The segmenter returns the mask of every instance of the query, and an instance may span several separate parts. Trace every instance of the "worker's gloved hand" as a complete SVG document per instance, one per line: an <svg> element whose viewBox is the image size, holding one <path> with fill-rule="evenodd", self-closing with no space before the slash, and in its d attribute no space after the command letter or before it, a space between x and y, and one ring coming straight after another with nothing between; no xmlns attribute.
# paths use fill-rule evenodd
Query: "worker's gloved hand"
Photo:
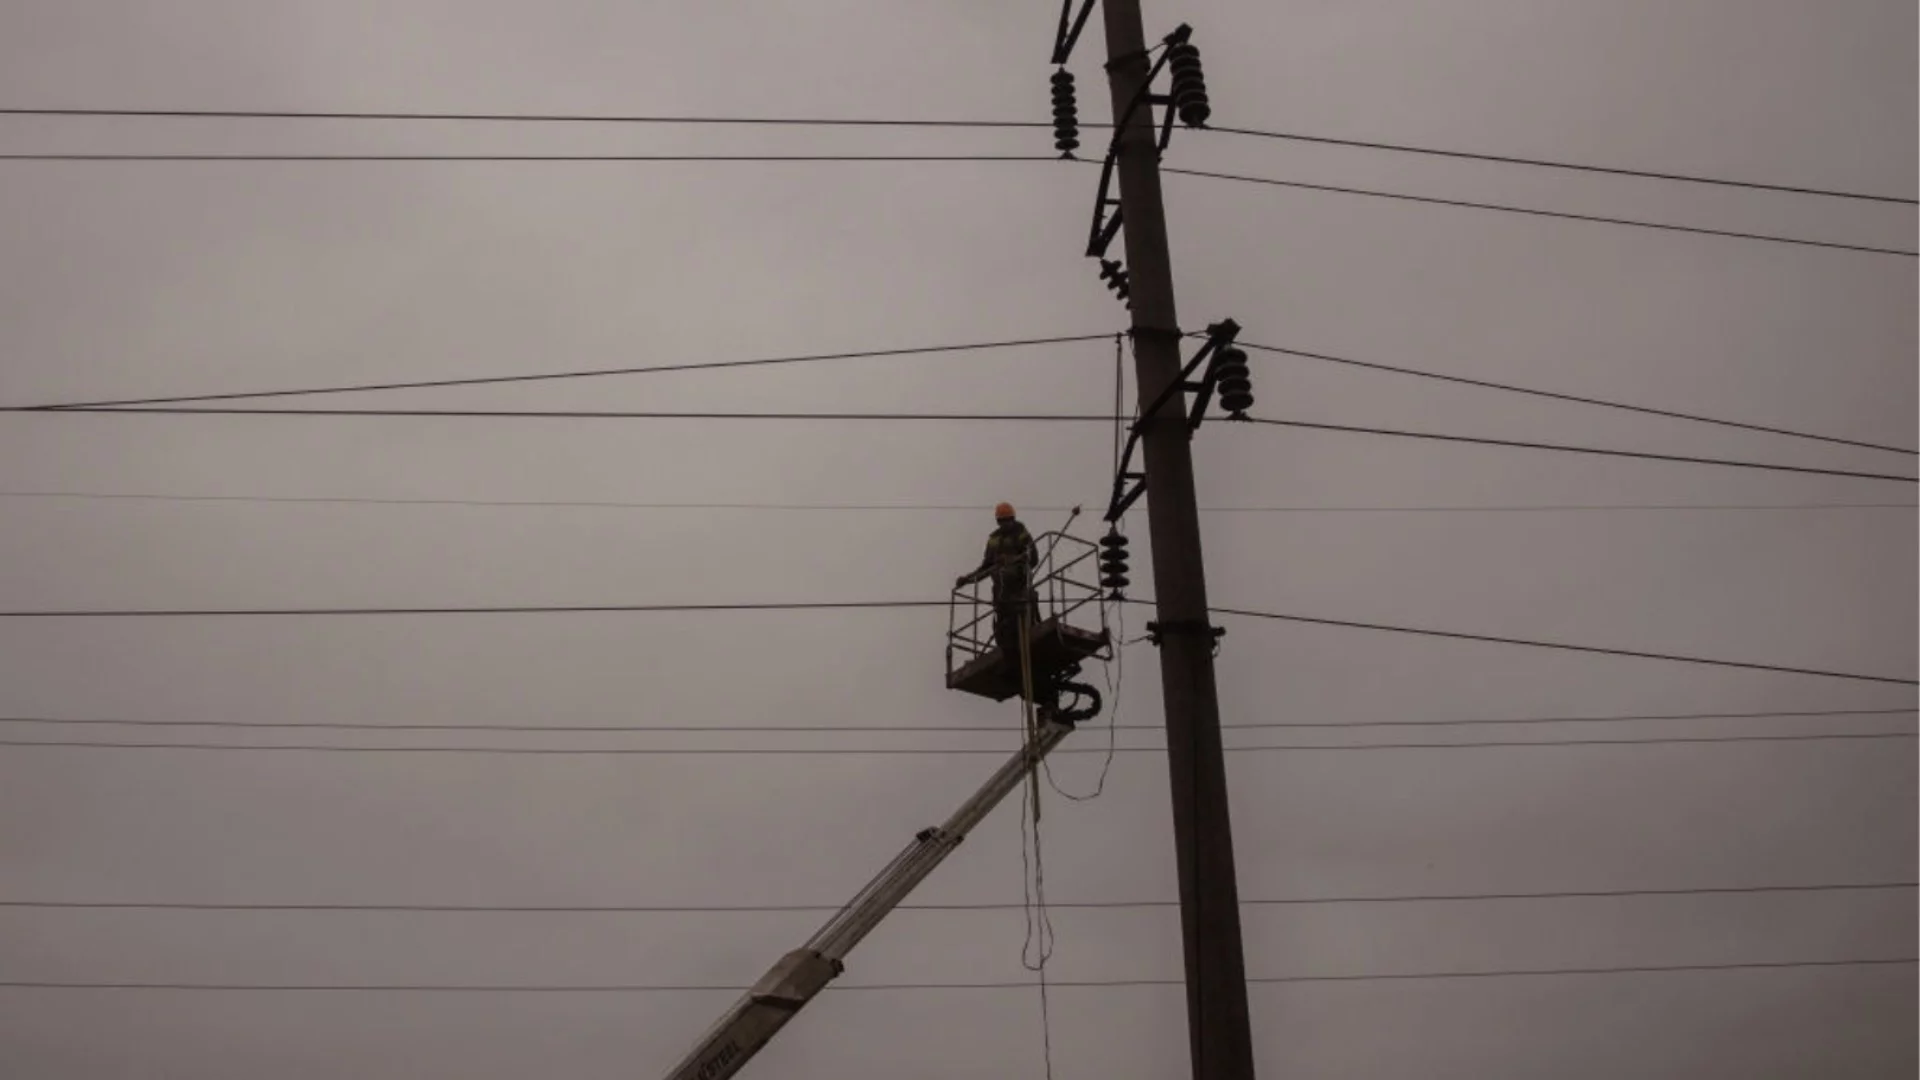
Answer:
<svg viewBox="0 0 1920 1080"><path fill-rule="evenodd" d="M955 579L955 588L965 588L971 581L970 575L962 574Z"/></svg>

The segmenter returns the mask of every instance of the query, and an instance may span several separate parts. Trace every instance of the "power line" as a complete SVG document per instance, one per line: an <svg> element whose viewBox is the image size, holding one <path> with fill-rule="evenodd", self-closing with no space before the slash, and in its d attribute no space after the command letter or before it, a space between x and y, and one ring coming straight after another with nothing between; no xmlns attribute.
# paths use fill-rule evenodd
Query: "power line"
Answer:
<svg viewBox="0 0 1920 1080"><path fill-rule="evenodd" d="M1568 967L1564 968L1332 975L1250 978L1248 982L1270 984L1334 982L1413 981L1544 977L1560 977L1770 970L1915 964L1919 957L1861 959L1624 966L1618 967Z"/></svg>
<svg viewBox="0 0 1920 1080"><path fill-rule="evenodd" d="M257 163L283 162L326 163L844 163L921 162L1026 163L1059 161L1054 155L836 154L832 155L710 154L512 154L184 153L0 153L0 161L28 162ZM1410 194L1181 168L1163 168L1164 173L1273 186L1642 228L1857 252L1915 257L1920 251L1737 231Z"/></svg>
<svg viewBox="0 0 1920 1080"><path fill-rule="evenodd" d="M1822 718L1842 716L1901 715L1915 713L1914 707L1878 709L1844 709L1805 711L1770 711L1723 713L1688 713L1601 715L1574 715L1473 719L1342 721L1296 721L1225 724L1222 729L1266 729L1407 727L1411 728L1498 725L1527 725L1585 723L1611 723L1719 719L1794 718ZM1158 725L1143 725L1138 728L1158 729Z"/></svg>
<svg viewBox="0 0 1920 1080"><path fill-rule="evenodd" d="M1783 435L1803 439L1910 455L1920 454L1911 448L1842 438L1798 430L1730 420L1591 397L1543 390L1407 367L1354 359L1322 353L1235 340L1241 348L1484 388L1525 395L1751 431Z"/></svg>
<svg viewBox="0 0 1920 1080"><path fill-rule="evenodd" d="M642 501L604 500L517 500L399 497L232 495L65 491L0 491L0 498L148 501L485 507L797 512L977 512L983 504L963 503L902 504ZM1838 503L1750 504L1591 504L1491 505L1290 505L1201 507L1202 514L1468 513L1631 511L1824 511L1858 509L1897 509L1913 512L1920 503ZM1032 512L1067 512L1072 504L1029 506Z"/></svg>
<svg viewBox="0 0 1920 1080"><path fill-rule="evenodd" d="M1700 227L1616 217L1522 207L1513 205L1419 195L1174 167L1164 167L1164 173L1268 186L1363 196L1427 204L1476 209L1672 232L1762 241L1792 245L1907 257L1920 256L1920 251Z"/></svg>
<svg viewBox="0 0 1920 1080"><path fill-rule="evenodd" d="M367 120L396 121L446 121L687 125L1020 129L1052 126L1041 121L854 118L806 118L640 114L420 112L408 111L326 111L256 110L39 108L0 108L0 115L74 117L272 119ZM1081 127L1108 127L1102 123L1084 122Z"/></svg>
<svg viewBox="0 0 1920 1080"><path fill-rule="evenodd" d="M1271 426L1479 445L1727 467L1815 475L1920 483L1920 477L1731 459L1655 453L1650 452L1471 436L1271 418L1247 418L1246 422Z"/></svg>
<svg viewBox="0 0 1920 1080"><path fill-rule="evenodd" d="M485 905L457 904L240 903L0 900L0 908L47 910L112 910L387 913L470 913L501 914L810 913L840 911L843 904L691 905ZM1907 890L1920 887L1920 881L1890 882L1508 892L1400 894L1362 894L1316 897L1242 899L1243 906L1329 906L1373 904L1516 901L1857 892ZM1060 902L1049 899L1049 908L1091 910L1140 910L1178 907L1178 900ZM903 902L898 909L929 911L992 911L1021 909L1024 904L999 902Z"/></svg>
<svg viewBox="0 0 1920 1080"><path fill-rule="evenodd" d="M9 981L0 982L0 989L47 990L216 992L491 993L644 993L745 992L747 986L700 984L267 984L152 982ZM1655 965L1280 976L1247 978L1249 983L1270 984L1602 976L1907 965L1917 962L1915 957ZM832 984L829 992L936 990L1033 990L1037 980L1006 981ZM1123 979L1063 980L1049 978L1050 988L1183 986L1182 979Z"/></svg>
<svg viewBox="0 0 1920 1080"><path fill-rule="evenodd" d="M767 420L833 422L982 422L1111 423L1111 417L1094 414L1043 413L775 412L602 411L578 410L318 409L146 406L100 408L77 406L46 410L13 410L42 416L63 415L209 415L230 416L533 419ZM1837 469L1510 440L1291 420L1252 418L1252 423L1274 426L1608 456L1806 474L1917 483L1916 477Z"/></svg>
<svg viewBox="0 0 1920 1080"><path fill-rule="evenodd" d="M1202 508L1202 513L1473 513L1626 511L1817 511L1851 509L1898 509L1911 512L1917 508L1915 503L1850 503L1753 504L1572 504L1482 505L1272 506Z"/></svg>
<svg viewBox="0 0 1920 1080"><path fill-rule="evenodd" d="M878 725L856 724L826 725L673 725L487 724L448 722L256 721L29 717L0 715L0 723L63 726L193 727L271 730L440 731L578 734L711 733L923 733L1007 735L1007 728L972 725ZM1224 730L1398 728L1733 719L1901 715L1915 713L1914 707L1894 708L1705 713L1549 716L1481 719L1247 722L1221 725ZM1103 726L1111 730L1164 730L1164 725L1152 723L1117 723Z"/></svg>
<svg viewBox="0 0 1920 1080"><path fill-rule="evenodd" d="M1020 162L1054 162L1057 157L1042 155L801 155L481 154L279 154L29 153L0 153L0 161L43 162L251 163L281 162L330 163L691 163L735 163ZM1312 183L1181 168L1163 168L1163 173L1300 189L1667 231L1868 253L1915 257L1918 251L1630 219Z"/></svg>
<svg viewBox="0 0 1920 1080"><path fill-rule="evenodd" d="M120 617L347 616L634 613L905 609L948 606L948 601L922 600L843 601L677 604L461 606L421 607L195 609L146 609L12 610L0 611L0 618Z"/></svg>
<svg viewBox="0 0 1920 1080"><path fill-rule="evenodd" d="M643 125L845 127L928 129L1037 129L1051 126L1045 121L1002 120L712 116L561 113L515 113L164 109L0 108L0 115L56 117L181 118L492 122ZM1697 184L1908 205L1917 203L1914 198L1713 177L1694 174L1631 169L1501 154L1450 150L1427 146L1248 128L1208 126L1197 130L1230 135L1386 151ZM1082 128L1109 129L1109 123L1083 121Z"/></svg>
<svg viewBox="0 0 1920 1080"><path fill-rule="evenodd" d="M686 604L558 605L319 608L97 609L0 609L1 618L276 617L637 613L903 609L947 607L946 600L884 600ZM1920 685L1917 680L1589 646L1228 608L1213 608L1215 613L1246 617L1598 654L1906 685ZM1150 601L1129 598L1127 603L1146 604Z"/></svg>
<svg viewBox="0 0 1920 1080"><path fill-rule="evenodd" d="M283 162L380 163L715 163L990 163L1058 161L1057 156L1008 154L677 154L489 154L251 153L0 153L0 161L34 162L251 163Z"/></svg>
<svg viewBox="0 0 1920 1080"><path fill-rule="evenodd" d="M1000 422L1112 422L1110 417L1093 414L1032 413L824 412L731 412L540 410L276 408L184 407L114 407L68 406L55 409L17 408L2 411L41 416L68 415L198 415L245 416L534 419L661 419L709 420L858 421L922 422L939 421Z"/></svg>
<svg viewBox="0 0 1920 1080"><path fill-rule="evenodd" d="M366 754L451 754L504 756L640 757L657 756L851 757L856 756L1006 756L1005 748L854 747L850 748L778 748L756 747L699 748L604 748L442 746L358 746L311 744L251 744L160 742L16 740L0 739L0 747L93 750ZM1289 744L1224 747L1228 753L1447 750L1511 748L1586 748L1609 746L1694 745L1729 743L1781 743L1907 739L1920 738L1917 732L1879 732L1604 739L1399 743L1344 745ZM1112 747L1057 750L1061 754L1166 753L1165 747Z"/></svg>
<svg viewBox="0 0 1920 1080"><path fill-rule="evenodd" d="M266 617L630 613L896 609L947 607L948 600L896 600L892 601L839 601L684 604L469 606L322 608L96 609L0 609L0 618ZM1590 653L1905 685L1920 685L1917 680L1570 644L1217 607L1215 613L1247 617ZM1148 603L1129 598L1128 603Z"/></svg>
<svg viewBox="0 0 1920 1080"><path fill-rule="evenodd" d="M578 370L533 374L408 381L162 397L90 401L18 407L5 411L54 411L82 408L169 404L259 398L273 398L337 393L442 388L756 367L854 359L884 358L1029 347L1106 340L1111 334L1087 334L871 350L835 352L735 360Z"/></svg>
<svg viewBox="0 0 1920 1080"><path fill-rule="evenodd" d="M1107 334L1086 334L873 350L849 351L736 360L578 370L533 374L407 381L157 397L95 400L20 407L10 411L49 411L320 395L324 394L442 388L755 367L840 360L923 355L1067 344L1104 340ZM1542 390L1290 348L1241 342L1244 348L1503 391L1838 444L1909 454L1917 453L1911 449Z"/></svg>
<svg viewBox="0 0 1920 1080"><path fill-rule="evenodd" d="M1906 205L1920 204L1920 200L1904 196L1891 196L1834 189L1784 185L1672 172L1650 171L1490 153L1460 151L1424 146L1234 127L1209 126L1199 130L1277 140L1386 151L1628 177L1680 182L1724 187Z"/></svg>
<svg viewBox="0 0 1920 1080"><path fill-rule="evenodd" d="M1251 618L1397 633L1537 648L1751 670L1903 685L1920 685L1920 680L1670 654L1430 629L1229 608L1215 607L1213 613Z"/></svg>
<svg viewBox="0 0 1920 1080"><path fill-rule="evenodd" d="M987 503L905 504L856 504L589 500L501 500L448 498L233 495L188 495L157 493L117 493L58 491L0 491L0 498L46 498L51 499L320 504L345 504L536 508L571 508L724 511L808 512L978 512ZM1064 512L1072 508L1065 504L1057 506L1028 506L1031 512ZM1910 504L1883 504L1913 509Z"/></svg>

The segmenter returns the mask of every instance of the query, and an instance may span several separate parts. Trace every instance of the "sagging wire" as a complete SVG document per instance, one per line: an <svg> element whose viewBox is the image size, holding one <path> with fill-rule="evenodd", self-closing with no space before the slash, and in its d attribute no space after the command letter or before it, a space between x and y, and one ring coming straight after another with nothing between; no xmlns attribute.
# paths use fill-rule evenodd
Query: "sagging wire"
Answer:
<svg viewBox="0 0 1920 1080"><path fill-rule="evenodd" d="M1125 638L1125 604L1115 603L1116 641L1112 659L1103 662L1104 679L1111 704L1107 725L1107 748L1093 790L1085 794L1076 794L1061 788L1052 772L1050 761L1042 761L1042 769L1049 787L1065 799L1075 802L1086 802L1097 798L1103 793L1117 750L1117 721L1121 707L1119 692L1123 684L1124 666L1123 662L1125 645L1130 644Z"/></svg>
<svg viewBox="0 0 1920 1080"><path fill-rule="evenodd" d="M1126 605L1117 597L1102 599L1102 606L1111 605L1115 622L1115 644L1111 659L1103 662L1103 677L1108 693L1107 699L1111 704L1108 719L1108 746L1094 789L1087 794L1078 795L1061 788L1052 772L1050 761L1043 761L1042 767L1048 786L1064 798L1076 802L1092 801L1102 795L1117 749L1117 720L1121 705L1119 693L1123 683L1123 649L1131 643L1126 639L1125 620ZM1115 334L1114 339L1114 417L1112 467L1115 474L1120 471L1123 451L1123 433L1127 425L1127 411L1125 405L1125 334ZM1125 535L1124 515L1112 525L1121 535Z"/></svg>

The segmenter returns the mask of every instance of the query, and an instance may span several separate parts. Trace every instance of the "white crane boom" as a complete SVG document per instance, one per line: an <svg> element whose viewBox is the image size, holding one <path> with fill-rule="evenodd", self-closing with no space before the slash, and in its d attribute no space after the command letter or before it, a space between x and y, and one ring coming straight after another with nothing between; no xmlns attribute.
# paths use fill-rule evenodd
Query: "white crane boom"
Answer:
<svg viewBox="0 0 1920 1080"><path fill-rule="evenodd" d="M734 1075L843 969L844 957L890 913L1074 728L1047 718L1031 739L942 825L923 829L912 842L801 947L786 954L734 1004L667 1075L667 1080L723 1080Z"/></svg>

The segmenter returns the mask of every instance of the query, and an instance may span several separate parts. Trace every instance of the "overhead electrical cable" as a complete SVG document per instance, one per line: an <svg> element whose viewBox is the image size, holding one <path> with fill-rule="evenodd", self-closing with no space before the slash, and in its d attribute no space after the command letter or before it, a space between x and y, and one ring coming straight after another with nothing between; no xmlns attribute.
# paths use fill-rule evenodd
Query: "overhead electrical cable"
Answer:
<svg viewBox="0 0 1920 1080"><path fill-rule="evenodd" d="M693 984L483 984L479 983L337 984L142 982L0 980L0 989L36 990L220 992L483 993L740 993L751 988L739 985ZM1731 962L1685 964L1400 972L1248 977L1249 984L1285 984L1609 976L1909 965L1916 963L1915 956L1844 959ZM1032 980L1005 981L832 984L826 992L933 990L1034 990L1038 984ZM1048 980L1051 988L1184 986L1182 978Z"/></svg>
<svg viewBox="0 0 1920 1080"><path fill-rule="evenodd" d="M832 155L708 154L524 154L216 153L32 153L0 152L0 161L25 162L264 163L584 163L848 163L914 162L1033 163L1058 161L1054 155L924 155L836 154ZM1920 251L1686 225L1350 187L1165 166L1161 173L1263 185L1665 231L1914 258Z"/></svg>
<svg viewBox="0 0 1920 1080"><path fill-rule="evenodd" d="M929 163L1033 163L1058 161L1057 155L988 154L745 154L371 153L290 153L0 152L0 161L56 163L491 163ZM1176 167L1162 167L1161 173L1253 184L1647 229L1864 253L1913 257L1920 251L1688 225L1467 200Z"/></svg>
<svg viewBox="0 0 1920 1080"><path fill-rule="evenodd" d="M71 108L0 108L0 115L74 117L423 121L654 125L941 128L1021 129L1050 127L1046 122L1017 120L915 119L809 117L777 117L652 114L360 111ZM1107 125L1086 123L1081 126L1102 127Z"/></svg>
<svg viewBox="0 0 1920 1080"><path fill-rule="evenodd" d="M1920 254L1914 249L1885 247L1650 221L1639 219L1522 207L1517 205L1438 197L1194 169L1162 166L1161 173L1233 182L1499 212L1671 232L1768 242L1781 244L1912 258Z"/></svg>
<svg viewBox="0 0 1920 1080"><path fill-rule="evenodd" d="M794 913L835 912L845 904L595 905L516 905L392 903L241 903L110 901L0 900L0 908L52 910L100 910L527 914ZM1397 894L1357 894L1308 897L1241 899L1242 906L1315 906L1680 897L1742 895L1839 893L1910 890L1920 886L1916 881L1863 882L1728 886ZM1056 909L1119 910L1178 908L1179 900L1048 901ZM997 911L1021 909L1022 904L1005 902L908 902L898 905L901 910L942 911Z"/></svg>
<svg viewBox="0 0 1920 1080"><path fill-rule="evenodd" d="M351 496L323 496L18 490L0 492L0 498L119 501L477 507L799 512L978 512L982 503L866 503L719 502L558 499L524 500L500 499ZM1332 505L1200 506L1201 514L1477 513L1625 511L1825 511L1860 509L1897 509L1911 512L1920 508L1918 503L1832 503L1732 504L1695 503L1683 504L1391 505ZM1031 512L1066 512L1070 504L1030 506Z"/></svg>
<svg viewBox="0 0 1920 1080"><path fill-rule="evenodd" d="M165 109L153 108L21 108L0 108L0 116L225 119L338 120L405 122L417 121L700 126L758 126L935 129L1039 129L1053 126L1047 121L1008 120L823 117L708 116L652 114L370 111ZM1905 205L1920 203L1914 198L1808 186L1769 183L1678 172L1635 169L1506 154L1454 150L1423 145L1241 127L1207 125L1194 130L1220 134L1627 177ZM1110 129L1108 122L1081 121L1081 128Z"/></svg>
<svg viewBox="0 0 1920 1080"><path fill-rule="evenodd" d="M267 721L85 718L0 715L0 724L134 727L376 731L410 732L437 731L580 734L713 733L798 734L879 732L1005 735L1005 728L976 725L916 725L906 729L897 724L781 725L728 724L706 725L666 724L500 724L446 722ZM1608 723L1770 718L1791 719L1914 714L1915 706L1896 708L1865 708L1785 711L1542 716L1474 719L1244 722L1221 724L1222 730L1417 728L1434 727ZM1112 730L1165 731L1162 723L1112 723L1102 726Z"/></svg>
<svg viewBox="0 0 1920 1080"><path fill-rule="evenodd" d="M1031 347L1106 340L1111 334L1085 334L866 350L830 352L744 359L574 370L544 373L402 381L155 397L97 400L30 406L13 407L5 411L56 411L73 409L321 395L326 394L461 387L759 367L857 359L885 358Z"/></svg>
<svg viewBox="0 0 1920 1080"><path fill-rule="evenodd" d="M1659 660L1679 663L1902 685L1920 685L1920 679L1854 673L1654 652L1422 628L1222 607L1213 607L1212 613L1258 619L1395 633L1629 658Z"/></svg>
<svg viewBox="0 0 1920 1080"><path fill-rule="evenodd" d="M768 420L831 422L985 422L1110 423L1112 418L1098 414L1050 413L810 412L742 412L527 410L320 408L302 409L171 406L92 407L76 406L55 409L11 410L18 415L53 416L260 416L314 418L364 417L405 418L526 419ZM1773 463L1510 440L1406 430L1253 417L1247 422L1272 426L1549 451L1839 477L1920 483L1920 477Z"/></svg>
<svg viewBox="0 0 1920 1080"><path fill-rule="evenodd" d="M1920 205L1920 199L1908 196L1893 196L1836 189L1768 183L1676 172L1634 169L1503 154L1454 150L1429 146L1238 127L1208 125L1198 130L1283 141L1385 151L1493 163L1742 189L1904 205Z"/></svg>
<svg viewBox="0 0 1920 1080"><path fill-rule="evenodd" d="M1318 352L1254 343L1236 339L1235 344L1241 348L1488 389L1699 423L1908 455L1920 454L1919 449L1858 440L1646 406L1593 397L1550 391L1408 367L1355 359ZM1204 339L1205 335L1196 333L1188 336Z"/></svg>
<svg viewBox="0 0 1920 1080"><path fill-rule="evenodd" d="M902 609L948 607L948 600L879 600L875 601L837 601L683 604L632 604L250 608L52 609L0 609L0 618L118 618L404 616L702 612ZM1915 679L1880 676L1525 639L1239 609L1215 607L1213 613L1255 618L1605 655L1903 685L1920 685ZM1153 601L1129 598L1124 602L1150 605Z"/></svg>
<svg viewBox="0 0 1920 1080"><path fill-rule="evenodd" d="M404 381L150 397L93 400L12 407L7 411L51 411L323 395L328 394L442 388L757 367L853 359L880 358L1067 344L1103 340L1106 334L1086 334L884 349L820 353L748 359L576 370L544 373ZM1355 367L1682 420L1911 455L1920 451L1908 448L1527 387L1286 347L1239 341L1243 348Z"/></svg>
<svg viewBox="0 0 1920 1080"><path fill-rule="evenodd" d="M186 609L26 609L0 610L0 618L108 617L113 618L164 617L273 617L544 614L743 612L946 608L949 600L874 600L870 601L837 601L623 604L427 606Z"/></svg>
<svg viewBox="0 0 1920 1080"><path fill-rule="evenodd" d="M549 373L408 381L158 397L114 399L13 407L7 411L139 411L132 406L341 393L483 385L726 368L1034 346L1101 340L1108 335L1091 334L889 349L680 364L579 370ZM1298 350L1249 343L1248 348L1521 393L1786 435L1910 453L1907 449L1545 391ZM825 419L890 418L879 414L840 414L540 413L524 411L379 410L366 415L583 416L730 418L758 417L792 419L804 417ZM280 415L316 413L326 415L362 415L360 410L240 410ZM979 414L901 416L897 418L956 419L987 419ZM1465 441L1466 437L1394 432L1390 434ZM1331 430L1362 430L1376 434L1388 434L1380 429L1360 429L1321 425ZM1307 426L1304 422L1264 420L1274 425ZM1092 422L1092 417L1031 417ZM1497 445L1524 445L1530 448L1565 448L1500 441ZM1725 464L1716 459L1680 459ZM1801 472L1801 466L1773 466ZM1583 450L1587 452L1634 453L1621 451ZM1029 418L1004 415L995 419ZM213 413L220 410L181 410Z"/></svg>
<svg viewBox="0 0 1920 1080"><path fill-rule="evenodd" d="M89 750L357 754L438 754L516 756L625 757L671 756L838 757L867 756L1006 756L1006 749L905 747L791 748L741 747L704 748L427 746L396 746L95 741L0 739L0 748ZM1223 748L1228 753L1454 750L1628 746L1865 741L1920 738L1920 732L1832 733L1679 737L1317 745L1309 744L1234 746ZM1058 749L1055 754L1096 755L1119 753L1167 753L1165 746Z"/></svg>
<svg viewBox="0 0 1920 1080"><path fill-rule="evenodd" d="M1278 427L1423 440L1681 463L1911 483L1920 483L1920 478L1903 475L1721 458L1671 454L1475 436L1463 436L1432 432L1273 418L1251 417L1242 422Z"/></svg>
<svg viewBox="0 0 1920 1080"><path fill-rule="evenodd" d="M1697 511L1823 511L1853 509L1896 509L1913 512L1918 505L1914 503L1876 503L1846 502L1839 503L1755 504L1741 503L1608 504L1406 505L1341 506L1298 505L1292 506L1202 507L1199 512L1216 514L1245 513L1305 514L1338 513L1392 514L1403 513L1519 513Z"/></svg>
<svg viewBox="0 0 1920 1080"><path fill-rule="evenodd" d="M738 154L488 153L163 153L117 152L98 153L0 152L0 161L31 162L258 163L641 163L1025 163L1057 161L1057 155L999 154Z"/></svg>
<svg viewBox="0 0 1920 1080"><path fill-rule="evenodd" d="M16 408L5 410L20 415L48 416L159 415L333 417L529 419L632 419L838 421L928 422L939 421L1004 422L1109 422L1109 418L1093 414L1038 413L828 412L639 411L464 409L324 408L295 409L260 407L243 408L206 406L141 406L119 407L65 406L58 408Z"/></svg>

